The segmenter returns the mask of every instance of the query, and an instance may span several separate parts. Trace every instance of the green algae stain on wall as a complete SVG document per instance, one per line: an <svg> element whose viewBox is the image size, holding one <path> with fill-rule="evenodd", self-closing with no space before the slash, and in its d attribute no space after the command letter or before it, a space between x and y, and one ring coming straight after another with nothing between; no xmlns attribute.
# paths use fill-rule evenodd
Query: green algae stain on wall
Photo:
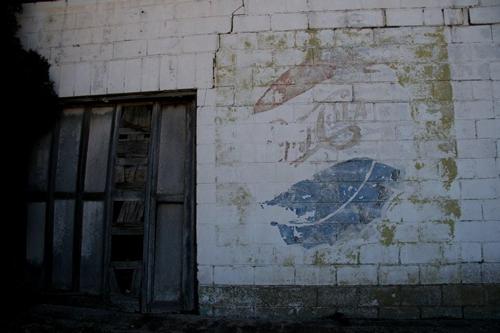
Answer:
<svg viewBox="0 0 500 333"><path fill-rule="evenodd" d="M441 158L439 164L441 176L443 180L443 185L448 191L456 178L457 176L457 167L455 159L451 157L447 157L449 158Z"/></svg>
<svg viewBox="0 0 500 333"><path fill-rule="evenodd" d="M396 227L395 225L391 225L383 224L379 226L380 237L380 241L384 246L388 246L392 244L394 240Z"/></svg>
<svg viewBox="0 0 500 333"><path fill-rule="evenodd" d="M444 28L438 28L424 34L429 43L416 45L413 49L414 53L415 64L394 64L390 67L395 69L400 84L415 92L410 102L414 124L417 130L414 136L414 140L419 157L425 158L428 154L427 149L433 149L441 156L438 162L443 189L449 191L457 176L456 159L455 119L454 114L452 85L451 84L450 66L448 62L448 48Z"/></svg>

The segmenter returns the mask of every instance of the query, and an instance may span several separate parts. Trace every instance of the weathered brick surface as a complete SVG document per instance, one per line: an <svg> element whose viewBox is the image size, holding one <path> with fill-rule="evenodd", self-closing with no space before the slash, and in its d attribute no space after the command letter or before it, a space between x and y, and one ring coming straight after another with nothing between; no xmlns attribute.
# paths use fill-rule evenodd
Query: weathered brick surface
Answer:
<svg viewBox="0 0 500 333"><path fill-rule="evenodd" d="M349 318L414 319L457 318L499 318L494 312L498 307L499 284L482 285L478 284L452 284L454 285L412 286L389 286L385 287L369 286L353 286L345 287L319 286L315 287L309 286L298 287L294 286L229 286L199 287L201 305L206 313L215 313L237 317L294 318L312 318L327 317L339 312Z"/></svg>
<svg viewBox="0 0 500 333"><path fill-rule="evenodd" d="M328 315L330 309L372 316L410 318L437 316L474 318L498 315L498 297L494 291L466 296L463 290L476 291L484 287L477 285L460 289L459 283L499 283L500 195L499 164L500 140L500 21L498 1L458 0L227 0L197 1L149 0L129 1L108 0L102 1L39 2L24 5L19 35L25 46L47 57L57 92L61 97L197 89L197 207L198 275L201 308L210 315L231 314L310 316ZM398 171L395 182L378 180L375 193L358 193L349 200L349 193L367 172L362 167L342 169L342 162L358 159L370 159ZM313 287L318 298L313 302L313 296L280 291L281 299L296 299L301 307L295 308L289 303L263 304L256 302L257 285L275 286L288 285ZM377 304L371 290L361 296L359 286L383 288L384 301ZM327 222L321 231L310 236L307 222ZM289 207L293 185L304 189L297 192L293 208ZM316 191L306 180L330 184ZM384 293L395 285L404 287L389 297ZM323 174L334 166L335 182ZM375 175L385 176L374 164ZM334 289L314 289L326 284ZM346 286L339 296L338 285Z"/></svg>

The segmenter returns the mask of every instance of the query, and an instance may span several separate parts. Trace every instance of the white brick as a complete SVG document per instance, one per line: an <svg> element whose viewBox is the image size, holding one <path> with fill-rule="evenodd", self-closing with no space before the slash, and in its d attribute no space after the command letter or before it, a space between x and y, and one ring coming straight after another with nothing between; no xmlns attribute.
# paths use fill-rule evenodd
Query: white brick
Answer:
<svg viewBox="0 0 500 333"><path fill-rule="evenodd" d="M294 267L269 266L256 266L255 269L255 285L290 285L294 283Z"/></svg>
<svg viewBox="0 0 500 333"><path fill-rule="evenodd" d="M271 21L270 16L266 15L256 16L246 16L238 15L234 17L234 24L233 28L234 32L253 32L271 30Z"/></svg>
<svg viewBox="0 0 500 333"><path fill-rule="evenodd" d="M162 54L160 55L173 54L179 54L181 51L181 38L167 38L150 40L148 41L147 50L148 55L157 55Z"/></svg>
<svg viewBox="0 0 500 333"><path fill-rule="evenodd" d="M333 266L328 265L326 266L321 266L319 267L318 278L318 284L321 285L335 285L336 283L336 268Z"/></svg>
<svg viewBox="0 0 500 333"><path fill-rule="evenodd" d="M422 243L420 244L406 244L401 247L400 258L402 264L425 263L433 263L441 261L441 253L439 245L430 243Z"/></svg>
<svg viewBox="0 0 500 333"><path fill-rule="evenodd" d="M496 99L500 99L500 81L494 81L492 82L493 92L493 98Z"/></svg>
<svg viewBox="0 0 500 333"><path fill-rule="evenodd" d="M464 14L462 9L444 9L444 17L445 25L459 25L464 24Z"/></svg>
<svg viewBox="0 0 500 333"><path fill-rule="evenodd" d="M457 241L471 241L496 242L500 237L500 224L496 221L492 221L490 222L487 221L483 222L455 222L455 236Z"/></svg>
<svg viewBox="0 0 500 333"><path fill-rule="evenodd" d="M309 10L308 1L309 0L286 0L285 3L285 7L287 12L304 12Z"/></svg>
<svg viewBox="0 0 500 333"><path fill-rule="evenodd" d="M424 14L423 9L387 9L386 14L387 26L419 26L424 24Z"/></svg>
<svg viewBox="0 0 500 333"><path fill-rule="evenodd" d="M107 90L107 93L123 93L125 80L125 61L121 60L116 60L114 61L110 61L108 64Z"/></svg>
<svg viewBox="0 0 500 333"><path fill-rule="evenodd" d="M379 271L379 280L380 284L385 285L415 284L419 284L419 270L418 266L410 266L406 265L404 266L380 266Z"/></svg>
<svg viewBox="0 0 500 333"><path fill-rule="evenodd" d="M259 50L251 52L240 51L236 53L236 63L237 67L247 67L251 66L255 64L262 66L268 63L272 63L272 52L269 50Z"/></svg>
<svg viewBox="0 0 500 333"><path fill-rule="evenodd" d="M487 7L471 8L469 9L470 17L470 22L473 24L481 24L496 23L500 23L500 6L493 6L491 7Z"/></svg>
<svg viewBox="0 0 500 333"><path fill-rule="evenodd" d="M475 140L457 140L458 152L458 156L461 158L489 158L496 157L496 152L495 141L491 139L479 139Z"/></svg>
<svg viewBox="0 0 500 333"><path fill-rule="evenodd" d="M471 102L467 101L467 102L454 102L455 110L455 115L456 119L489 119L494 117L493 107L493 103L490 101L475 101Z"/></svg>
<svg viewBox="0 0 500 333"><path fill-rule="evenodd" d="M368 11L356 11L348 12L347 19L348 27L353 27L357 28L366 27L379 27L384 25L383 11L379 10L372 10Z"/></svg>
<svg viewBox="0 0 500 333"><path fill-rule="evenodd" d="M77 29L73 30L63 30L62 35L62 45L87 44L91 43L92 39L92 29Z"/></svg>
<svg viewBox="0 0 500 333"><path fill-rule="evenodd" d="M478 100L492 100L493 98L493 87L492 82L488 80L488 81L471 81L473 99Z"/></svg>
<svg viewBox="0 0 500 333"><path fill-rule="evenodd" d="M426 222L419 225L419 240L422 242L435 242L448 241L452 239L453 233L453 227L447 223L433 222Z"/></svg>
<svg viewBox="0 0 500 333"><path fill-rule="evenodd" d="M367 263L370 264L397 264L399 260L399 248L396 246L384 246L380 244L370 244L361 246L360 251L360 263L363 264Z"/></svg>
<svg viewBox="0 0 500 333"><path fill-rule="evenodd" d="M365 101L408 101L410 94L408 90L398 84L388 83L379 83L375 84L367 83L354 84L354 100Z"/></svg>
<svg viewBox="0 0 500 333"><path fill-rule="evenodd" d="M197 203L215 203L216 193L216 188L215 184L198 184L197 189Z"/></svg>
<svg viewBox="0 0 500 333"><path fill-rule="evenodd" d="M461 283L461 278L460 265L424 265L420 267L421 284L432 284L455 283Z"/></svg>
<svg viewBox="0 0 500 333"><path fill-rule="evenodd" d="M492 25L492 30L493 40L496 42L500 42L500 24L495 24L497 25Z"/></svg>
<svg viewBox="0 0 500 333"><path fill-rule="evenodd" d="M82 96L89 95L91 91L91 63L77 63L75 71L75 96Z"/></svg>
<svg viewBox="0 0 500 333"><path fill-rule="evenodd" d="M424 8L424 25L430 26L435 25L439 26L444 24L444 18L443 13L441 9L434 9Z"/></svg>
<svg viewBox="0 0 500 333"><path fill-rule="evenodd" d="M496 220L496 221L500 220L500 199L496 198L498 199L492 200L485 200L482 204L483 213L485 221L486 220Z"/></svg>
<svg viewBox="0 0 500 333"><path fill-rule="evenodd" d="M107 79L108 71L107 62L92 62L91 65L91 95L98 95L105 94L107 90Z"/></svg>
<svg viewBox="0 0 500 333"><path fill-rule="evenodd" d="M262 0L245 0L245 7L249 14L266 14L277 13L286 11L286 4L287 0L276 0L272 1Z"/></svg>
<svg viewBox="0 0 500 333"><path fill-rule="evenodd" d="M462 283L480 283L482 282L481 275L481 268L482 264L476 263L468 263L466 264L461 264Z"/></svg>
<svg viewBox="0 0 500 333"><path fill-rule="evenodd" d="M465 242L467 243L461 243L460 246L460 258L462 262L480 262L482 259L481 243L469 243Z"/></svg>
<svg viewBox="0 0 500 333"><path fill-rule="evenodd" d="M499 138L500 136L500 119L485 119L483 120L478 120L476 123L477 130L477 134L478 138Z"/></svg>
<svg viewBox="0 0 500 333"><path fill-rule="evenodd" d="M309 15L309 22L310 28L329 28L352 27L378 27L383 26L383 13L379 10L363 11L338 12L314 12Z"/></svg>
<svg viewBox="0 0 500 333"><path fill-rule="evenodd" d="M181 43L182 47L181 48L184 53L191 53L196 52L194 53L202 52L213 51L217 50L218 46L218 36L214 34L215 35L205 35L187 36L181 39Z"/></svg>
<svg viewBox="0 0 500 333"><path fill-rule="evenodd" d="M140 79L142 71L142 59L131 59L125 61L125 75L124 92L137 92L141 91L141 81Z"/></svg>
<svg viewBox="0 0 500 333"><path fill-rule="evenodd" d="M319 268L321 267L310 265L299 265L295 266L295 284L298 285L319 285Z"/></svg>
<svg viewBox="0 0 500 333"><path fill-rule="evenodd" d="M410 105L407 103L375 103L374 106L375 119L379 121L411 121L412 119L410 113Z"/></svg>
<svg viewBox="0 0 500 333"><path fill-rule="evenodd" d="M455 121L455 133L457 138L460 139L471 139L476 138L476 130L475 121L473 120L462 120L458 119L456 120Z"/></svg>
<svg viewBox="0 0 500 333"><path fill-rule="evenodd" d="M377 265L359 265L357 266L339 266L337 270L337 277L339 285L372 285L377 284Z"/></svg>
<svg viewBox="0 0 500 333"><path fill-rule="evenodd" d="M491 243L483 243L483 250L484 260L487 262L500 262L500 242L493 242Z"/></svg>
<svg viewBox="0 0 500 333"><path fill-rule="evenodd" d="M141 84L141 91L155 91L160 89L160 80L159 82L160 74L160 57L146 57L142 59Z"/></svg>
<svg viewBox="0 0 500 333"><path fill-rule="evenodd" d="M280 30L293 30L306 29L308 26L308 19L306 14L300 13L295 13L291 14L273 14L271 17L271 29L279 31Z"/></svg>
<svg viewBox="0 0 500 333"><path fill-rule="evenodd" d="M171 90L177 88L177 76L178 60L177 56L162 56L160 62L160 90Z"/></svg>
<svg viewBox="0 0 500 333"><path fill-rule="evenodd" d="M198 265L197 268L198 270L197 275L198 283L203 286L210 285L214 284L213 283L213 266L207 265Z"/></svg>
<svg viewBox="0 0 500 333"><path fill-rule="evenodd" d="M197 53L196 56L196 61L195 86L198 88L211 88L213 85L213 53Z"/></svg>
<svg viewBox="0 0 500 333"><path fill-rule="evenodd" d="M489 63L481 63L473 62L471 63L451 64L451 75L453 80L485 80L489 79L490 75L489 70Z"/></svg>
<svg viewBox="0 0 500 333"><path fill-rule="evenodd" d="M484 159L458 159L456 160L459 178L496 178L496 167L494 158Z"/></svg>
<svg viewBox="0 0 500 333"><path fill-rule="evenodd" d="M470 180L460 180L461 185L462 199L493 199L497 197L497 182L493 180L489 179L474 179Z"/></svg>
<svg viewBox="0 0 500 333"><path fill-rule="evenodd" d="M214 283L217 285L229 285L233 284L240 285L252 285L254 282L254 274L253 267L249 266L214 266Z"/></svg>
<svg viewBox="0 0 500 333"><path fill-rule="evenodd" d="M138 40L136 41L126 41L114 43L113 48L113 56L115 59L122 58L133 58L142 56L146 54L146 40Z"/></svg>
<svg viewBox="0 0 500 333"><path fill-rule="evenodd" d="M482 282L485 283L499 283L500 281L500 264L498 263L486 263L482 265Z"/></svg>
<svg viewBox="0 0 500 333"><path fill-rule="evenodd" d="M283 49L285 50L280 50L275 53L274 57L276 62L284 66L288 66L297 65L301 64L304 60L304 53L302 50L292 49ZM257 69L259 70L255 70L258 74L260 78L264 70ZM266 78L264 83L268 83L267 76Z"/></svg>
<svg viewBox="0 0 500 333"><path fill-rule="evenodd" d="M326 10L334 10L365 9L388 8L399 8L401 5L400 0L372 0L368 1L360 0L334 0L336 1L328 0L309 0L311 10L319 11Z"/></svg>
<svg viewBox="0 0 500 333"><path fill-rule="evenodd" d="M492 42L492 34L490 26L469 26L465 27L453 27L452 32L452 41L455 43L473 43L488 42Z"/></svg>
<svg viewBox="0 0 500 333"><path fill-rule="evenodd" d="M58 93L59 97L66 97L74 95L76 76L76 64L63 64L61 67L60 80Z"/></svg>
<svg viewBox="0 0 500 333"><path fill-rule="evenodd" d="M465 221L470 220L482 220L482 212L481 201L477 200L462 200L460 204L461 210L461 219Z"/></svg>
<svg viewBox="0 0 500 333"><path fill-rule="evenodd" d="M198 17L219 16L229 15L236 9L241 6L241 0L218 0L214 1L205 1L207 2L193 1L182 2L175 5L175 18L194 18Z"/></svg>
<svg viewBox="0 0 500 333"><path fill-rule="evenodd" d="M335 85L319 84L314 87L313 93L313 97L314 101L319 102L348 102L352 101L353 97L353 92L352 94L353 89L351 85Z"/></svg>
<svg viewBox="0 0 500 333"><path fill-rule="evenodd" d="M226 33L230 32L231 28L231 16L218 16L216 17L194 18L183 19L172 21L167 21L167 32L170 25L173 29L169 33L181 36L203 34L201 35L220 33Z"/></svg>
<svg viewBox="0 0 500 333"><path fill-rule="evenodd" d="M496 62L498 63L491 63L490 66L490 76L492 80L500 80L500 62Z"/></svg>

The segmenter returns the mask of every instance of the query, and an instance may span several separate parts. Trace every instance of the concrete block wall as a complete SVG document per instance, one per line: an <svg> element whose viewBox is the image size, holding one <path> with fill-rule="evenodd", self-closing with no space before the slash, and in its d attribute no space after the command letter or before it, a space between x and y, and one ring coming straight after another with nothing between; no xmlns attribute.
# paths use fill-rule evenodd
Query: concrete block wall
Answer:
<svg viewBox="0 0 500 333"><path fill-rule="evenodd" d="M432 306L454 316L465 316L484 306L484 313L500 313L497 300L474 304L474 310L454 302L453 309L445 308L441 285L490 286L500 283L500 1L496 0L138 0L77 0L25 4L20 33L24 45L45 55L52 65L51 74L61 97L189 89L197 89L197 238L201 312L208 314L234 314L242 306L247 316L262 315L263 295L278 292L270 286L292 288L304 301L313 285L313 301L274 305L276 315L302 315L297 309L310 308L309 314L319 313L321 288L407 286L418 288L437 287L439 300L422 306L419 302L393 303L389 309L378 307L350 312L385 317L392 306L424 318ZM246 293L245 304L233 304L228 299L242 293ZM359 306L356 302L339 311Z"/></svg>

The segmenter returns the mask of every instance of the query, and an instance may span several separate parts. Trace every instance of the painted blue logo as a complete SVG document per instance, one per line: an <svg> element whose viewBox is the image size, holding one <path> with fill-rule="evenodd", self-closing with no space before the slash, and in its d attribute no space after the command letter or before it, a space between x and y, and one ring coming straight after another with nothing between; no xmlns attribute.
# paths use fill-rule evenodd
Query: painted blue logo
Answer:
<svg viewBox="0 0 500 333"><path fill-rule="evenodd" d="M314 175L313 179L301 181L291 186L289 190L280 194L273 199L264 203L270 206L280 206L293 211L298 219L285 223L271 222L271 225L278 227L282 238L288 244L299 244L306 248L310 248L323 244L333 244L337 239L340 233L350 226L364 225L381 216L383 206L392 195L395 183L399 180L400 174L399 170L368 158L360 158L339 163Z"/></svg>

